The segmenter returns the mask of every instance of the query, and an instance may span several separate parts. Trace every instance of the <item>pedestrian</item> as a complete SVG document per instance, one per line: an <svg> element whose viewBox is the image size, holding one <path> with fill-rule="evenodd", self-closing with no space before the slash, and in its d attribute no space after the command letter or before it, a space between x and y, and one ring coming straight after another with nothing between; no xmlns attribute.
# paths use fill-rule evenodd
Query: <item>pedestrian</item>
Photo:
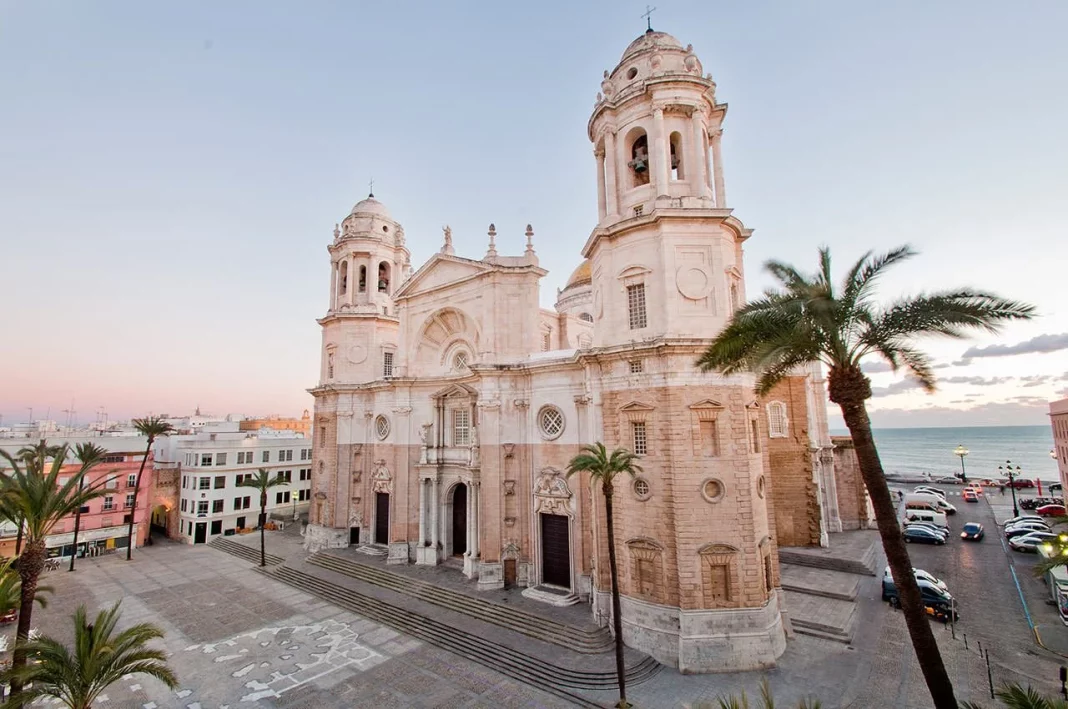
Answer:
<svg viewBox="0 0 1068 709"><path fill-rule="evenodd" d="M1005 486L1004 484L1000 484L999 486L1001 495L1004 496L1005 492Z"/></svg>

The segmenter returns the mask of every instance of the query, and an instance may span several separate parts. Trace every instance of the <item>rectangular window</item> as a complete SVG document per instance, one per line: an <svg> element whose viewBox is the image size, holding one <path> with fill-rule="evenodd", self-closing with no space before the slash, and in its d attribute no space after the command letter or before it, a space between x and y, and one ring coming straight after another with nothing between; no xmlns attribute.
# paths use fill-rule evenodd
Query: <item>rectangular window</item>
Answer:
<svg viewBox="0 0 1068 709"><path fill-rule="evenodd" d="M298 497L298 501L305 501L310 499L310 489L300 489Z"/></svg>
<svg viewBox="0 0 1068 709"><path fill-rule="evenodd" d="M641 329L647 327L646 305L644 284L635 284L627 287L629 322L630 329Z"/></svg>
<svg viewBox="0 0 1068 709"><path fill-rule="evenodd" d="M212 458L213 460L212 454L201 454L200 461L200 466L208 466L212 465Z"/></svg>
<svg viewBox="0 0 1068 709"><path fill-rule="evenodd" d="M90 511L90 506L88 505L84 505L79 508L79 512L82 514L88 514Z"/></svg>
<svg viewBox="0 0 1068 709"><path fill-rule="evenodd" d="M293 449L288 449L290 450L280 451L279 462L289 462L293 460Z"/></svg>
<svg viewBox="0 0 1068 709"><path fill-rule="evenodd" d="M757 420L753 419L751 422L751 433L750 437L751 447L751 451L754 455L760 453L759 425Z"/></svg>
<svg viewBox="0 0 1068 709"><path fill-rule="evenodd" d="M549 351L551 348L551 331L543 332L542 341L542 351Z"/></svg>
<svg viewBox="0 0 1068 709"><path fill-rule="evenodd" d="M127 479L126 485L128 488L132 488L136 487L137 479L136 474L128 474Z"/></svg>
<svg viewBox="0 0 1068 709"><path fill-rule="evenodd" d="M205 501L197 501L197 515L206 515L208 512L208 501L204 500Z"/></svg>
<svg viewBox="0 0 1068 709"><path fill-rule="evenodd" d="M311 460L311 449L301 449L300 458L301 461Z"/></svg>
<svg viewBox="0 0 1068 709"><path fill-rule="evenodd" d="M467 446L471 444L470 417L470 411L466 409L458 409L453 411L453 446Z"/></svg>
<svg viewBox="0 0 1068 709"><path fill-rule="evenodd" d="M233 499L233 510L237 511L242 509L241 502L242 498L238 497Z"/></svg>
<svg viewBox="0 0 1068 709"><path fill-rule="evenodd" d="M717 421L714 419L706 421L700 421L701 450L703 455L712 457L719 456L719 444L717 426Z"/></svg>
<svg viewBox="0 0 1068 709"><path fill-rule="evenodd" d="M225 483L226 479L224 475L214 476L214 489L225 489Z"/></svg>
<svg viewBox="0 0 1068 709"><path fill-rule="evenodd" d="M394 352L385 352L383 355L383 376L388 378L393 376Z"/></svg>
<svg viewBox="0 0 1068 709"><path fill-rule="evenodd" d="M200 477L198 480L198 489L203 490L210 489L212 479L209 477Z"/></svg>
<svg viewBox="0 0 1068 709"><path fill-rule="evenodd" d="M639 359L634 360L630 360L628 364L629 364L629 370L631 374L641 373L644 371L643 360Z"/></svg>
<svg viewBox="0 0 1068 709"><path fill-rule="evenodd" d="M311 469L301 469L299 472L299 480L302 481L310 480L311 474Z"/></svg>
<svg viewBox="0 0 1068 709"><path fill-rule="evenodd" d="M213 535L222 534L222 520L214 520L211 522L210 533Z"/></svg>
<svg viewBox="0 0 1068 709"><path fill-rule="evenodd" d="M212 503L212 513L222 513L224 510L224 500L214 500Z"/></svg>
<svg viewBox="0 0 1068 709"><path fill-rule="evenodd" d="M125 455L110 454L112 455L106 455L103 460L103 463L118 463L125 462Z"/></svg>
<svg viewBox="0 0 1068 709"><path fill-rule="evenodd" d="M711 606L717 603L731 601L730 571L726 564L715 564L706 562L703 566L703 582L706 605Z"/></svg>
<svg viewBox="0 0 1068 709"><path fill-rule="evenodd" d="M132 508L134 504L135 497L135 493L127 493L125 501L125 508Z"/></svg>
<svg viewBox="0 0 1068 709"><path fill-rule="evenodd" d="M117 476L108 476L105 486L108 489L116 489L118 484L118 480Z"/></svg>
<svg viewBox="0 0 1068 709"><path fill-rule="evenodd" d="M645 455L647 452L647 431L645 422L631 422L632 432L632 438L633 452L638 455Z"/></svg>
<svg viewBox="0 0 1068 709"><path fill-rule="evenodd" d="M251 496L247 496L243 498L243 507L244 509L248 509L251 505Z"/></svg>
<svg viewBox="0 0 1068 709"><path fill-rule="evenodd" d="M266 450L262 451L262 457L261 462L265 463L269 462L270 451L269 450Z"/></svg>
<svg viewBox="0 0 1068 709"><path fill-rule="evenodd" d="M182 476L182 489L186 489L188 486L188 476Z"/></svg>
<svg viewBox="0 0 1068 709"><path fill-rule="evenodd" d="M180 508L181 512L186 512L187 510L187 500L183 498L180 502Z"/></svg>
<svg viewBox="0 0 1068 709"><path fill-rule="evenodd" d="M276 504L284 504L290 502L290 494L289 490L284 492L278 492L276 495Z"/></svg>
<svg viewBox="0 0 1068 709"><path fill-rule="evenodd" d="M236 461L238 465L244 464L245 460L244 459L245 453L240 451L237 454L237 459Z"/></svg>
<svg viewBox="0 0 1068 709"><path fill-rule="evenodd" d="M221 466L226 465L227 457L227 453L224 452L217 454L215 466Z"/></svg>
<svg viewBox="0 0 1068 709"><path fill-rule="evenodd" d="M285 483L291 483L292 470L287 470L285 471L279 471L277 474L278 479Z"/></svg>
<svg viewBox="0 0 1068 709"><path fill-rule="evenodd" d="M102 510L107 511L114 509L114 498L110 495L106 495L103 500Z"/></svg>

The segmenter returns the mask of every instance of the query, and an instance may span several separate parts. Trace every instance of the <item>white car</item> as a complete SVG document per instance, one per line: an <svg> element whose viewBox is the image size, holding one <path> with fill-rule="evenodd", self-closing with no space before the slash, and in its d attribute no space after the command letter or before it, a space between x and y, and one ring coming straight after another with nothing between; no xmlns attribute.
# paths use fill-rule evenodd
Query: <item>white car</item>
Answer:
<svg viewBox="0 0 1068 709"><path fill-rule="evenodd" d="M1005 520L1003 526L1007 527L1019 522L1030 521L1043 521L1042 517L1036 514L1024 514L1022 515Z"/></svg>
<svg viewBox="0 0 1068 709"><path fill-rule="evenodd" d="M945 501L946 493L940 489L928 486L917 486L913 491L913 493L927 493L936 495L940 497Z"/></svg>
<svg viewBox="0 0 1068 709"><path fill-rule="evenodd" d="M944 592L947 592L947 586L942 580L938 579L931 574L921 569L912 568L918 582L924 583L928 583ZM886 566L884 574L884 580L888 580L892 581L892 575L890 567Z"/></svg>
<svg viewBox="0 0 1068 709"><path fill-rule="evenodd" d="M1039 523L1030 523L1024 522L1009 526L1004 529L1004 536L1009 539L1021 536L1035 532L1040 532L1053 533L1049 526Z"/></svg>
<svg viewBox="0 0 1068 709"><path fill-rule="evenodd" d="M1033 532L1028 534L1015 537L1009 540L1009 546L1016 551L1035 552L1040 544L1053 541L1057 539L1058 535L1048 532Z"/></svg>

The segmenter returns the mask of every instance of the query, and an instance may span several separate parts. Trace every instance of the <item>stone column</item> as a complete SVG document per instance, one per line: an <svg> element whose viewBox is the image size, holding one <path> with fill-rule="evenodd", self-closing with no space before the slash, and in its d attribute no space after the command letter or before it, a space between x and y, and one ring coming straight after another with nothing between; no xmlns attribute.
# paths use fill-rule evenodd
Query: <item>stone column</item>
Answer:
<svg viewBox="0 0 1068 709"><path fill-rule="evenodd" d="M600 221L606 217L606 195L605 191L606 187L605 180L605 153L603 148L599 148L595 152L597 171L598 216Z"/></svg>
<svg viewBox="0 0 1068 709"><path fill-rule="evenodd" d="M663 107L655 107L653 111L653 138L650 152L651 168L653 172L654 194L659 195L669 195L670 163L669 150L664 132Z"/></svg>
<svg viewBox="0 0 1068 709"><path fill-rule="evenodd" d="M336 309L337 305L337 290L338 268L338 262L332 262L331 277L331 291L330 304L329 306L331 311Z"/></svg>
<svg viewBox="0 0 1068 709"><path fill-rule="evenodd" d="M474 558L473 548L473 544L475 516L473 511L474 507L474 487L473 483L467 483L466 514L466 546L465 555Z"/></svg>
<svg viewBox="0 0 1068 709"><path fill-rule="evenodd" d="M426 494L427 480L420 478L419 511L419 538L418 545L422 548L427 540L426 527L426 514L427 498Z"/></svg>
<svg viewBox="0 0 1068 709"><path fill-rule="evenodd" d="M472 533L469 539L469 545L472 557L476 559L480 556L479 533L479 507L480 485L478 482L473 482L471 488L471 515L473 519L472 528Z"/></svg>
<svg viewBox="0 0 1068 709"><path fill-rule="evenodd" d="M695 109L691 115L691 120L694 148L691 152L690 165L685 167L689 172L687 176L693 188L693 193L697 196L707 196L707 179L705 172L708 148L703 129L703 115L700 111Z"/></svg>
<svg viewBox="0 0 1068 709"><path fill-rule="evenodd" d="M605 174L607 209L607 216L615 216L619 215L617 179L617 167L619 161L616 148L616 135L610 131L605 134L605 155L606 167Z"/></svg>
<svg viewBox="0 0 1068 709"><path fill-rule="evenodd" d="M727 208L724 182L721 152L721 142L722 130L718 129L711 134L715 191L715 203L717 208Z"/></svg>
<svg viewBox="0 0 1068 709"><path fill-rule="evenodd" d="M439 529L439 507L440 509L438 490L438 481L435 477L431 482L431 517L432 521L431 538L431 543L433 551L432 556L436 563L438 559Z"/></svg>

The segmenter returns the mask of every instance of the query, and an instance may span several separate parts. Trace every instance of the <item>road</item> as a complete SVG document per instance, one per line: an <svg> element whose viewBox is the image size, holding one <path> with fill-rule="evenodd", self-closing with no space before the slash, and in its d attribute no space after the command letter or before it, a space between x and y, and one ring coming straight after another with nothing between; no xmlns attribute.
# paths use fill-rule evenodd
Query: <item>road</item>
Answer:
<svg viewBox="0 0 1068 709"><path fill-rule="evenodd" d="M1045 602L1048 597L1044 582L1032 573L1038 560L1036 555L1014 552L1007 546L997 520L1012 517L1012 502L1008 492L1003 496L997 491L977 503L965 503L953 485L939 486L947 492L947 500L957 507L958 513L949 517L951 533L945 546L910 544L909 549L914 566L925 570L945 581L957 601L961 617L956 628L958 640L966 636L969 646L981 645L991 650L991 660L1023 675L1048 682L1056 667L1049 661L1068 662L1068 628L1061 623L1055 607ZM967 522L980 522L986 530L986 537L980 542L963 541L959 536L961 528ZM1058 651L1067 657L1061 658L1042 650L1038 645L1027 616L1029 611L1047 648ZM1021 592L1027 604L1027 611L1021 599Z"/></svg>

